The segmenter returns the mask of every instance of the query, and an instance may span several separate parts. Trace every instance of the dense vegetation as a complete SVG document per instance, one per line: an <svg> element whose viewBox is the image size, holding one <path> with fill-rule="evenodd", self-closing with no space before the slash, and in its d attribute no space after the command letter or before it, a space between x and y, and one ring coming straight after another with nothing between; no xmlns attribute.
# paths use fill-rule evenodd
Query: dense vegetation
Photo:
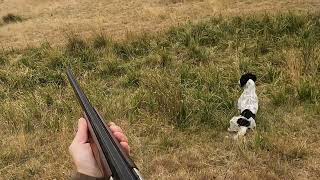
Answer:
<svg viewBox="0 0 320 180"><path fill-rule="evenodd" d="M160 34L130 36L124 41L115 41L103 35L97 35L93 40L86 40L70 34L66 47L56 48L44 43L41 47L21 50L4 51L0 53L0 114L1 131L0 176L12 179L23 179L32 177L55 178L67 178L72 170L71 164L67 159L67 147L72 138L73 128L80 113L80 109L65 76L66 67L71 67L91 100L106 118L120 124L127 132L134 150L133 156L148 179L182 179L196 177L207 179L216 177L291 178L298 176L307 178L320 176L319 161L319 129L318 124L320 112L320 59L319 55L320 25L319 15L305 15L284 14L275 16L215 17L208 21L195 24L191 23L173 28ZM257 130L253 133L249 133L243 142L237 143L225 137L230 118L238 113L235 104L241 93L238 83L239 77L246 72L254 72L257 76L257 90L260 101L260 109L257 116ZM189 157L190 161L184 160L185 155ZM232 173L226 173L230 167Z"/></svg>

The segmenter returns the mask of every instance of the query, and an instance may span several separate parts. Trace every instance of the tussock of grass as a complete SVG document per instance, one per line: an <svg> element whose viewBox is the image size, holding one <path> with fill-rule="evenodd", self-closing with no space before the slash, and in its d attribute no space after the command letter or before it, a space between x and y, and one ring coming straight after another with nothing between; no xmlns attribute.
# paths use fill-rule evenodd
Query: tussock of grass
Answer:
<svg viewBox="0 0 320 180"><path fill-rule="evenodd" d="M1 145L9 144L15 137L21 146L17 152L15 145L4 146L5 150L0 152L0 175L8 179L23 178L61 179L69 177L72 170L66 150L73 136L74 125L81 112L71 89L67 84L65 70L69 65L74 70L82 86L92 101L106 118L120 124L129 136L133 151L133 157L147 179L224 178L262 179L267 177L277 179L294 178L298 175L304 178L313 178L319 175L318 161L320 153L316 147L319 143L317 120L319 116L320 84L320 60L319 55L320 25L317 14L301 15L290 14L236 17L217 17L205 22L191 23L182 26L172 27L169 31L157 34L134 37L122 42L116 42L102 35L90 40L86 40L70 35L65 47L55 48L45 45L20 51L8 51L0 53L0 123ZM236 101L241 92L238 83L239 76L246 72L252 72L258 75L257 90L260 101L260 109L257 115L257 131L248 134L244 141L237 143L226 137L229 120L236 113Z"/></svg>
<svg viewBox="0 0 320 180"><path fill-rule="evenodd" d="M101 34L97 35L94 39L93 43L93 47L98 49L105 48L106 48L111 45L111 43L107 38L105 35Z"/></svg>
<svg viewBox="0 0 320 180"><path fill-rule="evenodd" d="M18 16L20 15L15 15L10 13L2 17L3 22L6 24L13 23L15 23L23 21L22 17Z"/></svg>
<svg viewBox="0 0 320 180"><path fill-rule="evenodd" d="M68 36L68 41L66 45L66 50L71 53L76 54L81 51L86 49L87 45L87 44L84 40L79 37L77 37L77 36L72 34Z"/></svg>
<svg viewBox="0 0 320 180"><path fill-rule="evenodd" d="M117 56L118 56L122 59L126 60L135 58L140 56L144 56L148 54L149 54L152 49L151 38L153 37L146 37L142 36L137 39L130 40L127 42L115 43L114 46L114 50Z"/></svg>

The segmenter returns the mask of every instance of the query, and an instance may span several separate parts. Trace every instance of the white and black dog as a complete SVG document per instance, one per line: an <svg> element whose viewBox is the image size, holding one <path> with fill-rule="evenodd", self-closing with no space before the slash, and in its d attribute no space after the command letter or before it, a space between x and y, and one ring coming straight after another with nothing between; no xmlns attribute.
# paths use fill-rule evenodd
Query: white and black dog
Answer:
<svg viewBox="0 0 320 180"><path fill-rule="evenodd" d="M227 131L236 132L237 132L237 134L234 138L236 139L246 134L247 129L254 129L256 126L255 117L258 110L258 98L256 94L256 88L255 84L256 80L257 79L255 75L250 73L249 73L242 75L240 79L240 85L244 90L239 99L238 100L238 108L240 111L240 115L238 116L234 116L230 121L230 126Z"/></svg>

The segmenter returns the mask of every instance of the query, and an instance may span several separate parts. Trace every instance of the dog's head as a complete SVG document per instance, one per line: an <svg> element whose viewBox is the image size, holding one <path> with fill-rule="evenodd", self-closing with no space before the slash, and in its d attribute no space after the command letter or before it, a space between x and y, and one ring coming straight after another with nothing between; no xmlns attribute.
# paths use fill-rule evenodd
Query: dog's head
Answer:
<svg viewBox="0 0 320 180"><path fill-rule="evenodd" d="M243 87L244 87L248 80L250 80L250 79L254 81L255 83L256 81L256 75L255 75L251 73L247 73L243 75L242 75L240 79L240 86Z"/></svg>

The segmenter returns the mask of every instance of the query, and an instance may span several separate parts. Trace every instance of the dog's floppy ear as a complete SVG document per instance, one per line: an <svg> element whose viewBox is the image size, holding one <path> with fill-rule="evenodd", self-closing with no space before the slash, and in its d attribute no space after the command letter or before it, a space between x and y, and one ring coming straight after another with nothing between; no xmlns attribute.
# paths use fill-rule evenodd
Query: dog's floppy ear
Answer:
<svg viewBox="0 0 320 180"><path fill-rule="evenodd" d="M251 73L245 73L247 74L242 75L240 79L240 86L242 87L246 84L249 79L253 80L255 83L257 79L256 77L257 76Z"/></svg>
<svg viewBox="0 0 320 180"><path fill-rule="evenodd" d="M237 121L237 123L239 126L243 126L248 127L250 126L250 121L246 120L248 119L243 118L239 118Z"/></svg>

